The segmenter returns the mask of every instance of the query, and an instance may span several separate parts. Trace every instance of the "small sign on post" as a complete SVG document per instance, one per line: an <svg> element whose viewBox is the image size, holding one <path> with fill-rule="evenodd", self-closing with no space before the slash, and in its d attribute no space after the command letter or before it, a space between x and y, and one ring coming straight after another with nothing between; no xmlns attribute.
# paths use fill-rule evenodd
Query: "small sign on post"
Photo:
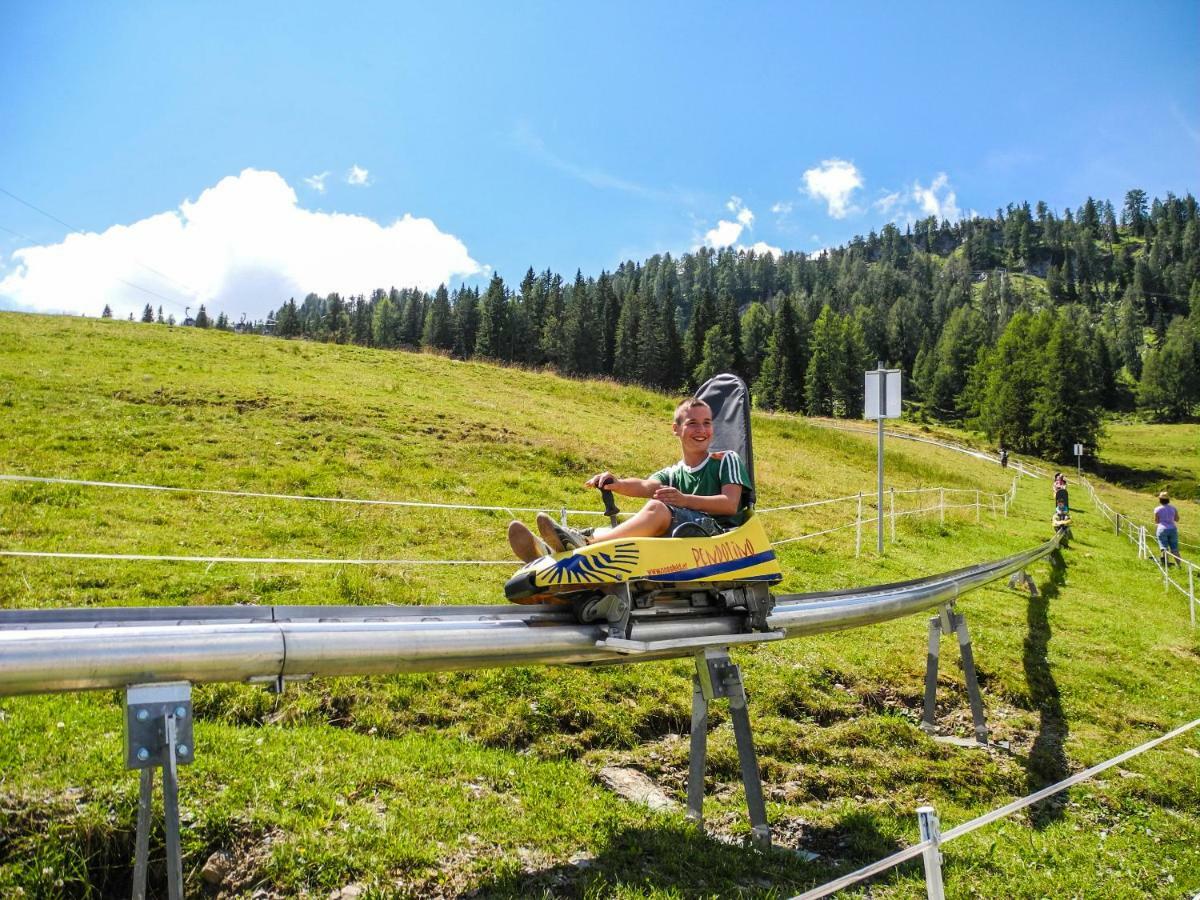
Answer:
<svg viewBox="0 0 1200 900"><path fill-rule="evenodd" d="M1084 445L1081 443L1074 443L1074 454L1077 458L1077 475L1081 476L1081 460L1084 450Z"/></svg>
<svg viewBox="0 0 1200 900"><path fill-rule="evenodd" d="M901 414L901 371L897 369L891 370L883 368L883 363L879 361L877 369L865 372L865 393L864 418L878 420L877 489L877 551L882 556L884 539L884 507L883 503L884 485L884 428L883 423L885 418L899 418Z"/></svg>

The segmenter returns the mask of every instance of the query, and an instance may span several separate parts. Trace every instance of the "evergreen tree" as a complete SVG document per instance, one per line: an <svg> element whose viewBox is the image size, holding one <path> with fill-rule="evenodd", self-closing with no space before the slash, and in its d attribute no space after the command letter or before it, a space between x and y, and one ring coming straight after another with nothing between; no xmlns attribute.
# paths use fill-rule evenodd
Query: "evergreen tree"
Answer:
<svg viewBox="0 0 1200 900"><path fill-rule="evenodd" d="M287 338L298 336L301 332L301 324L294 298L290 298L288 302L280 308L276 321L275 333L281 337Z"/></svg>
<svg viewBox="0 0 1200 900"><path fill-rule="evenodd" d="M759 377L767 351L772 328L771 316L765 305L759 302L753 302L741 318L741 333L743 366L741 370L747 383L753 384Z"/></svg>
<svg viewBox="0 0 1200 900"><path fill-rule="evenodd" d="M195 327L200 328L208 328L210 324L209 318L206 312L205 304L201 304L198 312L195 318L194 323Z"/></svg>
<svg viewBox="0 0 1200 900"><path fill-rule="evenodd" d="M215 326L219 330L230 330L228 318L225 312L223 311L219 313Z"/></svg>
<svg viewBox="0 0 1200 900"><path fill-rule="evenodd" d="M811 353L808 362L805 381L805 403L807 414L813 416L833 416L835 399L843 385L844 370L840 358L843 348L843 331L838 317L827 304L822 309L814 324L810 341Z"/></svg>
<svg viewBox="0 0 1200 900"><path fill-rule="evenodd" d="M988 352L981 354L972 379L981 385L977 393L978 417L974 423L999 444L1023 452L1033 452L1036 448L1030 429L1035 391L1041 382L1042 364L1041 348L1035 340L1041 329L1036 327L1032 315L1020 310L1009 322L995 347Z"/></svg>
<svg viewBox="0 0 1200 900"><path fill-rule="evenodd" d="M160 304L157 310L156 324L165 324L165 321L163 313L163 309Z"/></svg>
<svg viewBox="0 0 1200 900"><path fill-rule="evenodd" d="M690 376L702 360L704 340L708 330L718 322L717 306L715 298L710 291L706 290L701 292L693 308L692 317L685 334L684 343L684 354L686 369Z"/></svg>
<svg viewBox="0 0 1200 900"><path fill-rule="evenodd" d="M1070 461L1074 442L1082 443L1091 448L1097 448L1100 429L1099 412L1089 358L1076 330L1065 316L1059 316L1054 323L1046 349L1042 380L1034 395L1030 427L1032 444L1038 453L1061 462Z"/></svg>
<svg viewBox="0 0 1200 900"><path fill-rule="evenodd" d="M101 318L105 318L109 319L113 318L113 313L110 306L106 303L101 314Z"/></svg>
<svg viewBox="0 0 1200 900"><path fill-rule="evenodd" d="M420 346L425 314L425 296L422 291L414 289L410 294L404 308L400 324L399 340L402 346L416 348Z"/></svg>
<svg viewBox="0 0 1200 900"><path fill-rule="evenodd" d="M1181 317L1172 321L1161 349L1152 349L1147 352L1137 394L1137 406L1157 422L1180 422L1188 417L1200 398L1200 359L1197 354L1197 343L1188 322Z"/></svg>
<svg viewBox="0 0 1200 900"><path fill-rule="evenodd" d="M440 351L448 351L453 348L454 336L452 313L447 288L443 282L438 288L426 313L421 340L421 344L425 347Z"/></svg>
<svg viewBox="0 0 1200 900"><path fill-rule="evenodd" d="M399 346L400 341L399 328L399 316L395 305L390 295L383 295L376 301L371 323L371 342L373 346L385 349L390 349Z"/></svg>
<svg viewBox="0 0 1200 900"><path fill-rule="evenodd" d="M1134 189L1127 192L1122 213L1122 225L1130 229L1131 233L1136 236L1142 236L1145 232L1147 221L1147 196L1145 191L1138 189Z"/></svg>
<svg viewBox="0 0 1200 900"><path fill-rule="evenodd" d="M498 360L505 359L509 345L508 308L506 292L503 281L498 274L494 274L481 302L479 326L475 347L475 354L481 357Z"/></svg>
<svg viewBox="0 0 1200 900"><path fill-rule="evenodd" d="M479 323L479 296L477 290L462 286L456 296L454 304L455 322L455 333L454 354L461 358L467 358L471 356L476 346Z"/></svg>
<svg viewBox="0 0 1200 900"><path fill-rule="evenodd" d="M154 312L152 306L147 303L144 308L141 319L142 323L154 323Z"/></svg>
<svg viewBox="0 0 1200 900"><path fill-rule="evenodd" d="M640 317L641 303L640 296L633 291L624 296L621 306L614 341L613 375L620 380L637 383L643 383L642 374L638 369L638 335L640 328Z"/></svg>
<svg viewBox="0 0 1200 900"><path fill-rule="evenodd" d="M699 385L718 374L731 371L735 364L733 339L724 333L723 325L714 325L709 330L705 337L701 361L692 374L693 381Z"/></svg>
<svg viewBox="0 0 1200 900"><path fill-rule="evenodd" d="M863 415L864 395L864 373L872 364L861 326L856 318L845 315L840 322L841 339L839 356L840 370L838 382L835 387L835 411L848 418L859 418Z"/></svg>

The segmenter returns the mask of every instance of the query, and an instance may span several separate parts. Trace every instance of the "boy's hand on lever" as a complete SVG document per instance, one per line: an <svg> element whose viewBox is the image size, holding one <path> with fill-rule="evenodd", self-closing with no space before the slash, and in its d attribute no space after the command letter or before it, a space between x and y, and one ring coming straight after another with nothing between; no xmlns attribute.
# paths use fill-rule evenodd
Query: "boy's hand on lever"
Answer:
<svg viewBox="0 0 1200 900"><path fill-rule="evenodd" d="M601 490L608 488L618 480L611 472L605 471L589 479L585 482L585 486Z"/></svg>

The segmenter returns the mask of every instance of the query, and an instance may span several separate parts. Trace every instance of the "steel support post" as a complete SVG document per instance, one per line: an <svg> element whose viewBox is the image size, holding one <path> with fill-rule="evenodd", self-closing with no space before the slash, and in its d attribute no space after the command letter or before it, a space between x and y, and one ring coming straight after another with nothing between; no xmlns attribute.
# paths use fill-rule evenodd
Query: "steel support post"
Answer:
<svg viewBox="0 0 1200 900"><path fill-rule="evenodd" d="M926 890L928 900L944 900L944 888L942 874L942 856L940 850L941 835L940 823L933 806L924 806L917 809L921 842L929 841L931 845L922 852L925 872Z"/></svg>
<svg viewBox="0 0 1200 900"><path fill-rule="evenodd" d="M974 729L977 742L985 745L988 740L988 733L971 643L964 614L955 612L952 607L948 606L949 614L957 636L972 715Z"/></svg>
<svg viewBox="0 0 1200 900"><path fill-rule="evenodd" d="M749 843L764 850L771 846L771 837L748 713L745 691L739 667L732 662L725 647L709 648L695 655L696 674L694 678L691 754L689 762L688 817L703 825L702 806L703 802L706 741L707 703L715 698L728 698L751 827Z"/></svg>
<svg viewBox="0 0 1200 900"><path fill-rule="evenodd" d="M703 831L703 805L705 768L707 744L707 724L708 702L704 695L698 672L693 678L693 699L691 725L688 786L687 795L687 817L696 822ZM704 663L699 655L696 660L697 669Z"/></svg>
<svg viewBox="0 0 1200 900"><path fill-rule="evenodd" d="M923 713L921 724L922 729L932 734L935 729L936 709L936 692L939 663L941 627L941 615L930 618L928 628L928 644Z"/></svg>
<svg viewBox="0 0 1200 900"><path fill-rule="evenodd" d="M856 547L855 556L859 557L861 553L862 519L862 493L859 492L857 500L856 525Z"/></svg>
<svg viewBox="0 0 1200 900"><path fill-rule="evenodd" d="M891 542L896 543L896 523L895 500L895 487L890 488L890 505L891 527Z"/></svg>
<svg viewBox="0 0 1200 900"><path fill-rule="evenodd" d="M921 728L931 735L936 729L936 694L940 655L940 639L944 631L953 631L957 637L972 716L976 742L986 745L988 738L986 721L969 634L963 614L956 611L951 603L944 606L937 616L932 617L929 622L927 660L923 712Z"/></svg>
<svg viewBox="0 0 1200 900"><path fill-rule="evenodd" d="M133 685L126 690L126 767L141 770L132 898L142 900L146 897L154 773L154 768L161 768L163 797L167 887L169 900L183 900L183 877L178 795L178 765L191 762L194 754L190 686L187 682Z"/></svg>
<svg viewBox="0 0 1200 900"><path fill-rule="evenodd" d="M132 896L133 900L145 900L146 892L148 859L149 853L149 831L151 823L154 772L152 768L141 769L137 825L135 845L135 863L133 879Z"/></svg>

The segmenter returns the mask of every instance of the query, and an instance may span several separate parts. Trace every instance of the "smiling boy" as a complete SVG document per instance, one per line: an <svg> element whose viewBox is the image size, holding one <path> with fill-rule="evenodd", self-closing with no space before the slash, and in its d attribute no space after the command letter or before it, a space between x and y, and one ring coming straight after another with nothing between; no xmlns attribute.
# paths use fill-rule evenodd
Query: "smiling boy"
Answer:
<svg viewBox="0 0 1200 900"><path fill-rule="evenodd" d="M527 527L515 521L510 524L508 535L513 550L522 561L530 562L545 553L577 548L591 542L632 537L656 537L670 534L681 524L694 523L706 532L714 532L713 523L720 528L736 527L742 523L745 509L750 506L753 491L745 464L735 451L708 452L713 436L712 410L704 401L691 397L676 407L672 428L681 445L682 459L677 463L654 473L647 478L619 478L606 470L584 482L587 487L609 490L625 496L649 498L641 510L629 519L612 528L597 528L589 535L560 526L544 513L538 514L537 523L542 540L538 541Z"/></svg>

